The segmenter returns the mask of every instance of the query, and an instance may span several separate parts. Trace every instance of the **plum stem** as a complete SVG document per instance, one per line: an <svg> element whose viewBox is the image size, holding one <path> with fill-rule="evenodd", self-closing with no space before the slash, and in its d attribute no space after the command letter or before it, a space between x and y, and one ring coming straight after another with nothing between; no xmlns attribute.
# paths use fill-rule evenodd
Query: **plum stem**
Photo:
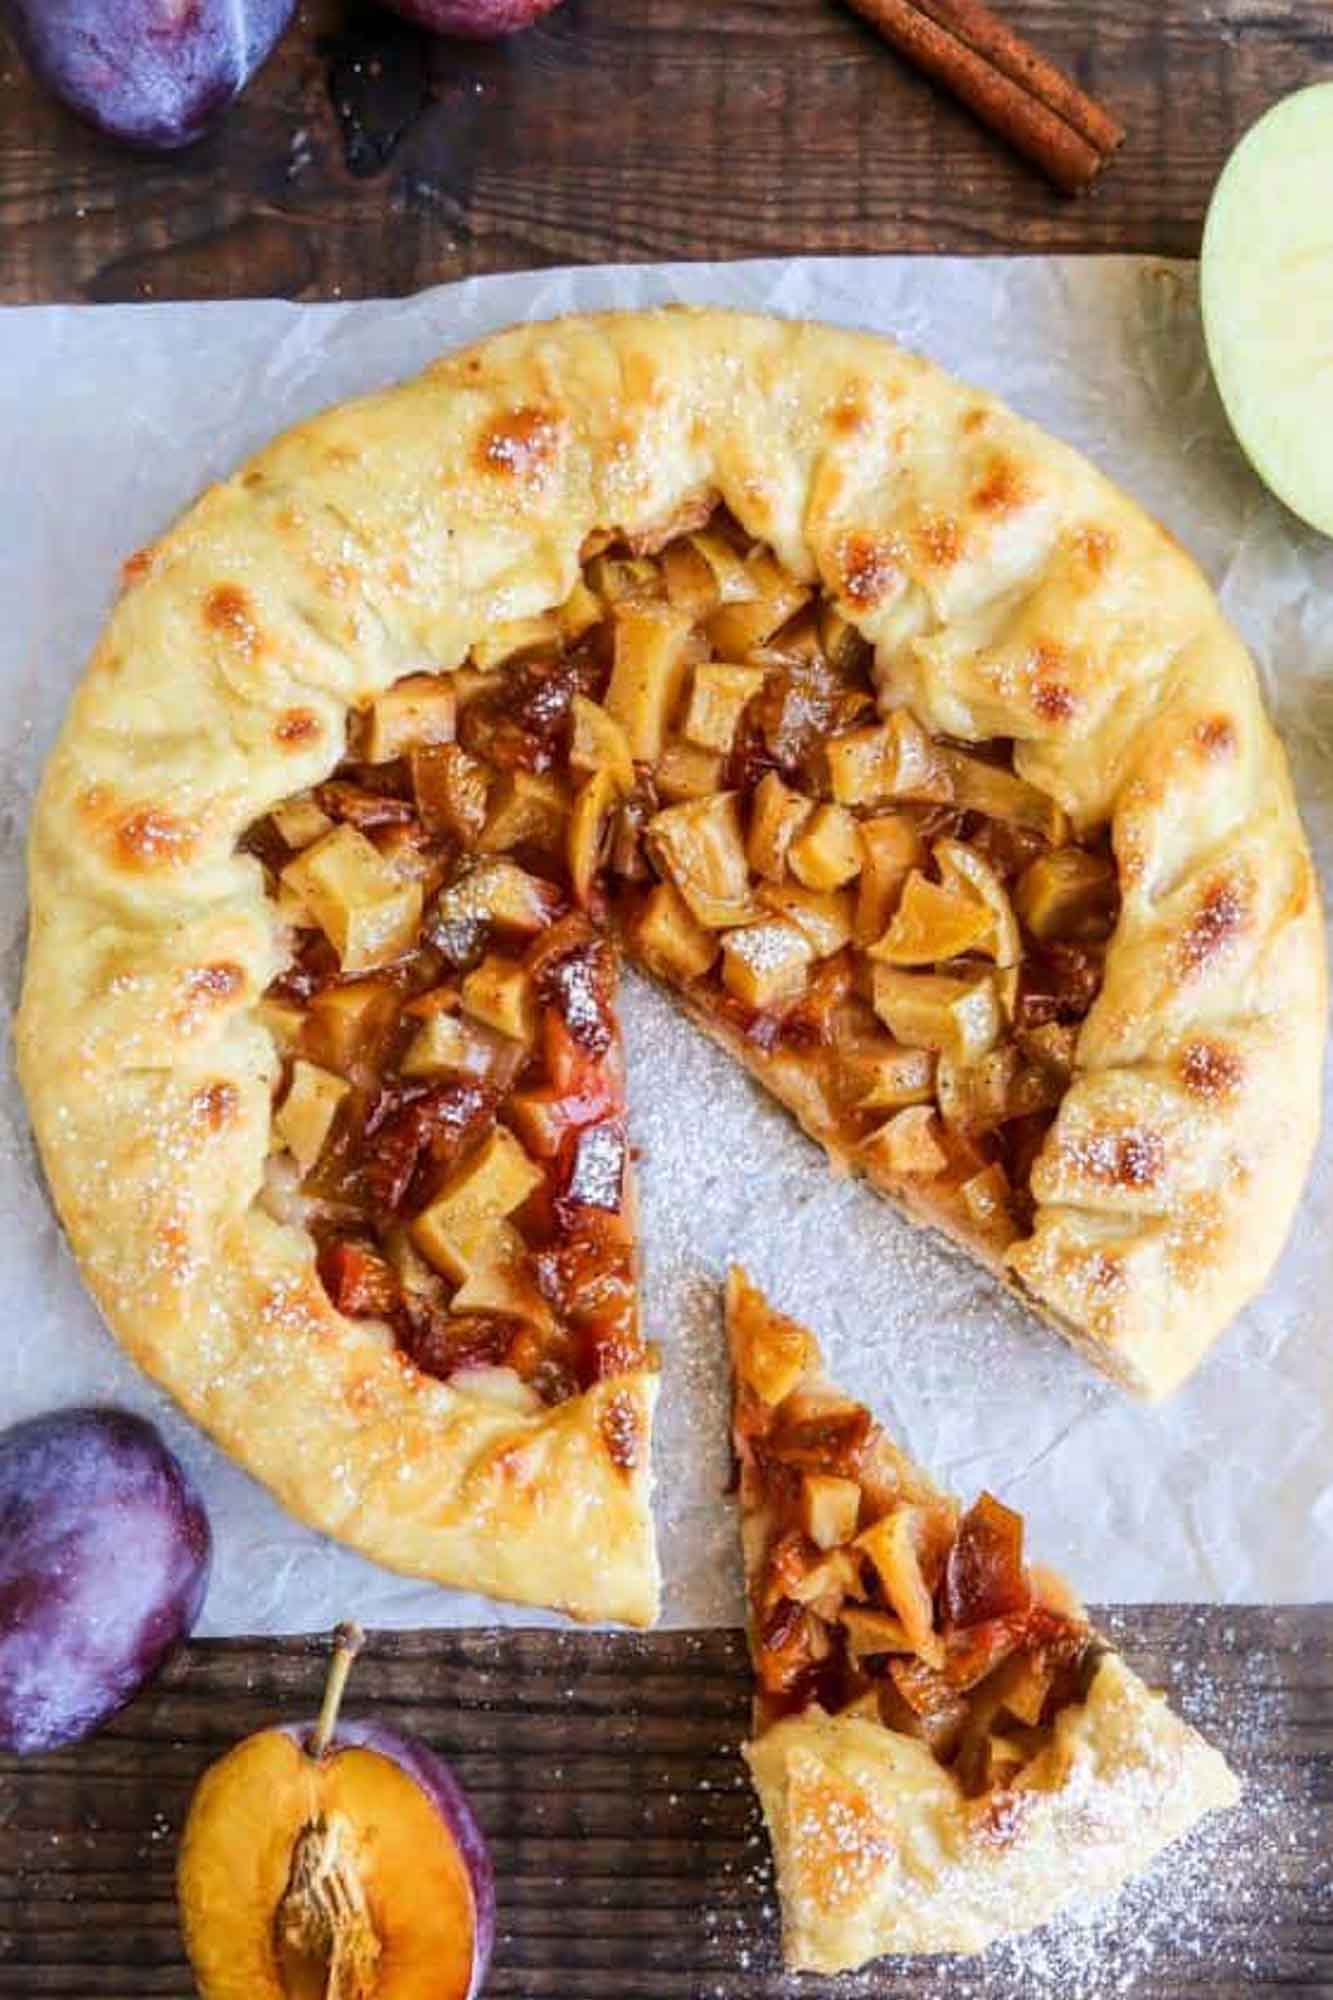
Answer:
<svg viewBox="0 0 1333 2000"><path fill-rule="evenodd" d="M363 1629L352 1620L338 1624L333 1634L333 1652L318 1720L307 1745L308 1754L317 1761L326 1755L333 1738L350 1669L364 1644L365 1636Z"/></svg>

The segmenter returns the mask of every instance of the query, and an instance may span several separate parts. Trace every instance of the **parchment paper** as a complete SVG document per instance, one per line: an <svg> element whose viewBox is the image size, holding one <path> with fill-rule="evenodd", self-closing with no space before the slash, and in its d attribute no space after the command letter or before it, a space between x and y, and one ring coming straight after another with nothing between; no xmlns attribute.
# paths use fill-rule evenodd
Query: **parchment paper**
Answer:
<svg viewBox="0 0 1333 2000"><path fill-rule="evenodd" d="M413 371L441 350L523 318L684 298L873 326L920 348L1089 452L1200 556L1261 665L1324 875L1333 857L1333 552L1264 493L1231 441L1202 356L1192 266L1118 259L829 260L548 272L445 287L406 302L307 307L278 303L19 309L0 313L0 700L0 958L6 1011L18 997L24 926L22 839L39 766L109 605L120 561L270 433L328 403ZM632 980L625 1004L635 1137L641 1148L648 1330L662 1345L665 1373L657 1462L668 1624L735 1623L740 1603L725 1437L725 1389L715 1281L734 1257L823 1335L833 1371L881 1411L935 1474L969 1495L988 1484L1026 1512L1032 1544L1101 1600L1301 1601L1333 1594L1333 1181L1326 1144L1277 1276L1188 1388L1158 1412L1129 1403L948 1250L914 1230L864 1189L832 1179L813 1148L657 995ZM151 1413L200 1481L215 1525L217 1555L203 1632L321 1629L351 1610L372 1625L545 1621L395 1578L294 1524L123 1360L85 1296L48 1206L12 1068L0 1091L0 1425L61 1404L108 1399Z"/></svg>

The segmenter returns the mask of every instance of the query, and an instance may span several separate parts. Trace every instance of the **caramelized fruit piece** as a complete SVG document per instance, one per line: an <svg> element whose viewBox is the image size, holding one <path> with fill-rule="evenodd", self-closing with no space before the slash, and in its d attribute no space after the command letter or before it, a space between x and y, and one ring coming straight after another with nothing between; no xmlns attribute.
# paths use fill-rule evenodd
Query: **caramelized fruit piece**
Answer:
<svg viewBox="0 0 1333 2000"><path fill-rule="evenodd" d="M282 882L309 909L333 945L344 971L363 971L389 963L410 949L416 939L422 908L421 885L400 881L366 838L350 825L342 825L307 849L283 871Z"/></svg>
<svg viewBox="0 0 1333 2000"><path fill-rule="evenodd" d="M944 753L907 710L896 710L886 721L849 732L830 741L825 749L835 802L849 807L876 807L901 799L925 802L951 801L953 786Z"/></svg>
<svg viewBox="0 0 1333 2000"><path fill-rule="evenodd" d="M206 1593L212 1539L203 1504L190 1479L150 1424L128 1413L103 1408L67 1410L22 1422L0 1435L0 1752L21 1756L77 1742L97 1729L139 1692L192 1630Z"/></svg>
<svg viewBox="0 0 1333 2000"><path fill-rule="evenodd" d="M318 1721L267 1729L244 1740L204 1775L192 1802L182 1840L177 1885L185 1941L201 2000L461 2000L477 2000L488 1969L494 1934L494 1886L490 1859L468 1803L448 1769L427 1746L379 1726L340 1722L339 1710L348 1671L363 1638L358 1627L339 1627L323 1707Z"/></svg>
<svg viewBox="0 0 1333 2000"><path fill-rule="evenodd" d="M564 784L552 776L519 769L504 775L491 792L486 822L475 843L479 853L499 854L523 845L558 853L565 839L568 798Z"/></svg>
<svg viewBox="0 0 1333 2000"><path fill-rule="evenodd" d="M754 648L762 645L808 601L811 592L782 569L768 552L761 549L748 557L744 565L745 579L751 593L745 598L724 599L720 608L709 618L706 630L716 652L725 659L743 661Z"/></svg>
<svg viewBox="0 0 1333 2000"><path fill-rule="evenodd" d="M414 1246L433 1266L458 1283L466 1278L477 1244L488 1235L494 1222L513 1213L544 1180L542 1170L530 1159L519 1141L507 1128L498 1125L453 1174L433 1202L417 1218L410 1229Z"/></svg>
<svg viewBox="0 0 1333 2000"><path fill-rule="evenodd" d="M1023 1518L987 1493L983 1493L963 1518L945 1565L943 1591L944 1614L951 1625L964 1628L1025 1610L1030 1598L1023 1566Z"/></svg>
<svg viewBox="0 0 1333 2000"><path fill-rule="evenodd" d="M651 764L661 755L670 721L682 696L689 670L689 642L694 628L688 615L661 604L630 602L616 606L614 663L605 701L607 712L623 729L634 759Z"/></svg>
<svg viewBox="0 0 1333 2000"><path fill-rule="evenodd" d="M722 982L727 991L752 1010L762 1011L803 992L816 953L804 930L784 918L778 917L726 932L722 948Z"/></svg>
<svg viewBox="0 0 1333 2000"><path fill-rule="evenodd" d="M676 888L669 881L656 885L647 897L633 930L636 947L651 967L668 977L688 981L706 974L721 950L718 934L699 924Z"/></svg>
<svg viewBox="0 0 1333 2000"><path fill-rule="evenodd" d="M651 857L671 878L698 921L709 928L725 928L744 922L753 913L748 866L742 837L738 797L730 792L662 810L648 823L647 840Z"/></svg>
<svg viewBox="0 0 1333 2000"><path fill-rule="evenodd" d="M851 941L852 927L850 892L819 891L787 883L780 886L765 884L759 888L758 900L765 907L790 920L804 933L816 956L827 959L841 950Z"/></svg>
<svg viewBox="0 0 1333 2000"><path fill-rule="evenodd" d="M382 1055L398 1019L401 995L387 980L368 979L327 988L312 997L300 1039L303 1050L315 1062L348 1077L362 1064L374 1064Z"/></svg>
<svg viewBox="0 0 1333 2000"><path fill-rule="evenodd" d="M873 1008L897 1040L909 1046L932 1049L963 1061L976 1060L996 1044L1001 1028L1000 1008L992 978L987 973L974 977L906 971L879 964L873 970Z"/></svg>
<svg viewBox="0 0 1333 2000"><path fill-rule="evenodd" d="M525 1044L532 1042L536 1028L536 1005L530 977L523 966L500 954L490 953L462 980L461 999L464 1010L476 1020L499 1033Z"/></svg>
<svg viewBox="0 0 1333 2000"><path fill-rule="evenodd" d="M776 772L770 770L760 780L754 791L747 842L747 859L755 872L773 883L782 883L786 874L789 849L795 835L814 810L812 801L788 787Z"/></svg>
<svg viewBox="0 0 1333 2000"><path fill-rule="evenodd" d="M571 769L587 776L604 770L608 774L622 797L632 789L635 779L633 760L623 726L603 707L583 696L576 696L572 704Z"/></svg>
<svg viewBox="0 0 1333 2000"><path fill-rule="evenodd" d="M449 743L414 751L409 759L413 793L424 825L432 832L444 834L468 847L476 841L486 820L490 782L484 767L457 744Z"/></svg>
<svg viewBox="0 0 1333 2000"><path fill-rule="evenodd" d="M904 813L892 813L863 820L858 824L863 856L858 882L854 934L857 942L865 946L881 936L899 902L905 882L912 871L921 867L926 859L925 845L915 819Z"/></svg>
<svg viewBox="0 0 1333 2000"><path fill-rule="evenodd" d="M363 754L370 763L381 764L398 758L413 749L452 742L455 731L455 689L445 677L417 674L402 679L373 701L364 735Z"/></svg>
<svg viewBox="0 0 1333 2000"><path fill-rule="evenodd" d="M1104 934L1115 894L1115 880L1110 858L1071 847L1057 849L1034 860L1018 879L1014 894L1019 915L1033 935L1042 941Z"/></svg>
<svg viewBox="0 0 1333 2000"><path fill-rule="evenodd" d="M856 821L842 806L824 804L817 807L791 840L787 855L788 865L799 881L812 890L834 890L851 882L861 870L863 851Z"/></svg>
<svg viewBox="0 0 1333 2000"><path fill-rule="evenodd" d="M289 1090L273 1117L274 1130L295 1159L303 1175L311 1170L324 1148L340 1109L349 1094L349 1085L341 1078L306 1061L298 1060L294 1064Z"/></svg>
<svg viewBox="0 0 1333 2000"><path fill-rule="evenodd" d="M899 1110L864 1141L861 1148L862 1155L895 1176L930 1178L944 1173L949 1160L937 1137L938 1123L932 1106L922 1103Z"/></svg>
<svg viewBox="0 0 1333 2000"><path fill-rule="evenodd" d="M852 1540L856 1532L862 1489L857 1481L829 1474L806 1473L801 1481L800 1514L802 1529L820 1549L830 1550Z"/></svg>
<svg viewBox="0 0 1333 2000"><path fill-rule="evenodd" d="M730 753L743 710L764 685L763 669L705 661L695 668L691 692L683 724L685 735L695 744L706 750L722 753Z"/></svg>
<svg viewBox="0 0 1333 2000"><path fill-rule="evenodd" d="M993 933L993 916L978 900L933 883L917 869L908 874L897 909L882 937L868 947L869 958L891 965L916 966L936 964L985 947Z"/></svg>
<svg viewBox="0 0 1333 2000"><path fill-rule="evenodd" d="M941 752L951 784L951 798L958 807L1012 823L1054 845L1068 839L1069 819L1053 798L1006 769L960 750L946 749Z"/></svg>
<svg viewBox="0 0 1333 2000"><path fill-rule="evenodd" d="M905 1504L898 1506L859 1535L856 1546L864 1551L875 1571L889 1607L901 1623L913 1651L934 1665L943 1659L943 1648L934 1635L933 1580L931 1573L941 1557L941 1523L936 1510Z"/></svg>
<svg viewBox="0 0 1333 2000"><path fill-rule="evenodd" d="M661 798L669 803L708 797L722 788L725 759L718 753L705 750L695 744L680 740L667 744L654 770L654 781Z"/></svg>
<svg viewBox="0 0 1333 2000"><path fill-rule="evenodd" d="M287 847L293 850L303 849L332 830L334 822L311 795L298 795L275 808L271 816L272 822Z"/></svg>

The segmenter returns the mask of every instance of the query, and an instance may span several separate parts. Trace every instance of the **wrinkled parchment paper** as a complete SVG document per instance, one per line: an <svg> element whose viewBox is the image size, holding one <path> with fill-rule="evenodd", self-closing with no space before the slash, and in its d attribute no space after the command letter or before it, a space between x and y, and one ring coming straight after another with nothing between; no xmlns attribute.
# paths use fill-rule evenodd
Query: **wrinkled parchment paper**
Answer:
<svg viewBox="0 0 1333 2000"><path fill-rule="evenodd" d="M1198 554L1259 661L1325 878L1333 878L1333 545L1305 530L1263 491L1231 440L1205 366L1192 266L1114 259L825 260L552 272L473 281L400 302L297 307L278 302L0 311L0 681L5 715L0 793L0 953L6 1014L17 1001L25 926L22 841L39 766L111 600L120 561L241 456L316 408L414 371L438 352L524 318L672 300L719 303L866 325L920 348L1090 453ZM725 1436L726 1396L715 1282L734 1257L823 1335L833 1373L877 1407L924 1462L969 1496L989 1484L1027 1514L1032 1544L1100 1600L1299 1601L1333 1595L1333 1122L1283 1260L1265 1295L1228 1334L1196 1380L1163 1409L1148 1412L1093 1378L1073 1355L952 1252L914 1230L863 1188L831 1178L813 1147L658 996L632 978L625 1000L635 1138L641 1148L648 1329L662 1347L665 1375L656 1463L668 1624L736 1623L740 1602ZM109 1399L151 1413L202 1485L216 1531L216 1564L202 1630L215 1634L322 1629L349 1611L378 1626L545 1621L393 1577L296 1525L123 1360L84 1294L47 1202L11 1065L0 1088L0 1424L62 1404Z"/></svg>

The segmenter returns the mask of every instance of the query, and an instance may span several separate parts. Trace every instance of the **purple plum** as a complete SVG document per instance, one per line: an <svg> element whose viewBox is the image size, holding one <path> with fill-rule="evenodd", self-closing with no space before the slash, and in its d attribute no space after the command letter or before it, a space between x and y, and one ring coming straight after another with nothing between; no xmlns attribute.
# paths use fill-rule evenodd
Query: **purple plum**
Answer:
<svg viewBox="0 0 1333 2000"><path fill-rule="evenodd" d="M213 1546L207 1516L191 1480L148 1422L120 1410L83 1407L32 1419L0 1434L0 1750L25 1755L81 1740L133 1698L193 1628L204 1598Z"/></svg>
<svg viewBox="0 0 1333 2000"><path fill-rule="evenodd" d="M561 0L385 0L385 4L403 17L438 34L477 40L495 39L525 28L559 4Z"/></svg>
<svg viewBox="0 0 1333 2000"><path fill-rule="evenodd" d="M294 0L0 0L0 14L36 76L68 107L99 130L130 145L156 150L174 149L195 142L239 94L275 46L294 10Z"/></svg>

